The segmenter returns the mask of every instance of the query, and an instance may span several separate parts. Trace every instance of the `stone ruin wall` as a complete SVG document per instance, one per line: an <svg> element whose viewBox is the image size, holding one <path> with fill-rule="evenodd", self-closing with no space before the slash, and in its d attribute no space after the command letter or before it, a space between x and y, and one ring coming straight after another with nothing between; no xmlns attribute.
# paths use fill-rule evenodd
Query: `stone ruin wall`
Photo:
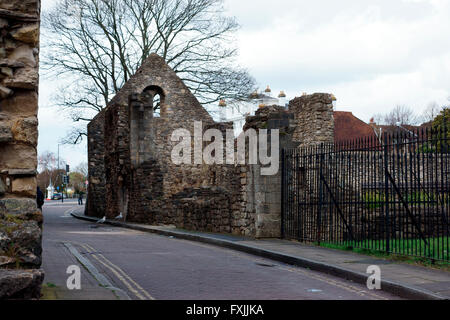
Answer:
<svg viewBox="0 0 450 320"><path fill-rule="evenodd" d="M316 145L323 143L334 143L334 127L333 102L335 99L333 95L324 93L315 93L315 94L298 97L290 101L289 106L289 111L295 115L296 125L296 129L294 133L294 140L300 143L300 147Z"/></svg>
<svg viewBox="0 0 450 320"><path fill-rule="evenodd" d="M40 0L0 0L0 299L27 299L40 297L40 287L45 273L40 269L42 249L42 214L36 207L36 192L38 121L38 81L39 47Z"/></svg>
<svg viewBox="0 0 450 320"><path fill-rule="evenodd" d="M122 212L128 221L167 225L193 230L228 233L256 237L280 237L281 225L281 154L279 174L272 176L261 176L261 165L174 165L171 161L171 151L178 142L171 142L172 131L181 128L188 129L193 137L194 121L203 121L203 131L213 128L225 134L227 129L232 129L232 123L215 123L182 82L160 57L152 54L148 60L124 87L108 106L89 126L90 198L88 202L88 215L113 219ZM332 96L325 94L314 95L298 98L291 102L291 111L276 106L261 108L254 116L247 119L246 129L279 129L281 148L297 147L295 140L303 139L299 126L312 130L311 121L315 124L315 139L329 140L333 135ZM149 91L151 96L157 93L163 96L160 119L153 116L152 102L148 100ZM314 113L312 117L307 114Z"/></svg>
<svg viewBox="0 0 450 320"><path fill-rule="evenodd" d="M262 238L269 237L280 237L281 205L281 170L278 175L268 177L260 175L261 165L227 165L175 166L162 174L160 168L151 163L146 163L137 170L144 170L145 166L149 165L148 171L135 180L133 186L137 186L135 194L139 194L139 188L150 189L148 193L153 198L161 198L145 204L145 197L136 197L131 203L140 204L139 213L141 217L137 220L131 216L132 221L171 225L190 230L225 233ZM294 127L293 116L282 108L272 107L259 109L256 116L248 118L248 127L256 130L265 129L280 129L281 143L282 147L292 147L291 136ZM204 127L203 131L210 129L217 129L222 132L224 137L227 129L232 130L232 123L214 123ZM161 185L162 181L178 191L172 194L163 192L154 186ZM180 192L179 183L184 187ZM170 151L172 146L167 146Z"/></svg>
<svg viewBox="0 0 450 320"><path fill-rule="evenodd" d="M280 237L281 205L281 156L280 159L280 170L276 176L264 176L260 175L261 165L202 165L202 174L198 176L194 174L187 168L192 180L197 178L197 187L189 187L167 199L170 209L164 223L169 224L174 224L178 227L190 230L224 233L261 238ZM255 116L247 118L247 123L245 129L255 129L257 133L262 129L280 129L280 148L297 146L292 141L292 135L295 124L293 115L287 112L284 108L272 106L263 108L257 111ZM205 127L204 130L217 129L222 132L224 137L227 129L232 130L232 123L215 123ZM234 143L237 147L237 138Z"/></svg>
<svg viewBox="0 0 450 320"><path fill-rule="evenodd" d="M261 176L261 165L188 165L176 166L171 163L170 154L175 144L169 140L173 130L183 127L192 132L194 116L185 113L189 106L185 104L183 112L163 113L161 118L151 118L146 120L146 144L152 145L149 158L139 165L133 166L132 137L132 122L137 120L131 113L134 108L144 105L141 95L130 93L128 104L111 104L101 116L90 124L90 132L101 132L100 128L104 127L105 163L107 201L104 212L87 213L99 217L104 214L111 220L121 212L127 215L127 221L177 226L184 229L212 232L230 233L260 238L281 237L281 154L280 156L280 172L274 176ZM300 143L293 141L293 135L298 134L299 116L295 112L306 112L298 109L288 111L284 108L272 106L259 109L255 116L247 118L246 129L280 129L280 148L294 148ZM325 101L332 106L331 95L319 95L302 97L302 102L309 106ZM214 127L224 133L233 127L231 123L215 123L206 118L203 131ZM95 161L100 161L102 157L98 151L89 155ZM323 118L319 117L315 121L321 132L325 132L319 122ZM319 108L320 113L326 108L321 104ZM175 101L182 103L179 96ZM90 187L96 186L91 182ZM125 192L121 191L123 185Z"/></svg>
<svg viewBox="0 0 450 320"><path fill-rule="evenodd" d="M104 112L100 112L89 124L87 129L88 133L88 152L89 156L88 171L89 180L88 189L88 197L86 205L86 213L92 216L101 218L105 215L106 205L104 198L106 194L106 181L104 159L104 150L105 146L104 141L104 122L105 124Z"/></svg>
<svg viewBox="0 0 450 320"><path fill-rule="evenodd" d="M229 165L225 164L221 165L216 164L212 165L203 164L201 167L202 175L199 176L198 187L193 189L189 188L178 194L174 197L177 208L177 215L183 217L182 227L187 229L212 232L242 234L246 234L251 231L248 230L250 223L243 222L240 213L240 204L241 200L240 189L240 166ZM204 126L203 131L214 129L222 132L224 149L222 154L226 155L226 136L227 130L233 131L233 123L214 123ZM203 147L207 146L210 142L203 142Z"/></svg>

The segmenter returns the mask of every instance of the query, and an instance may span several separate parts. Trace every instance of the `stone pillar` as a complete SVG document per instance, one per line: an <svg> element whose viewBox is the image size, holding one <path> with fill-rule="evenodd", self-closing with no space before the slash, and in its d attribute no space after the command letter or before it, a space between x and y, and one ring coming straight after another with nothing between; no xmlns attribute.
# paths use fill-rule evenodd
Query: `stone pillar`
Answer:
<svg viewBox="0 0 450 320"><path fill-rule="evenodd" d="M300 143L300 147L315 145L323 143L334 143L334 128L333 105L335 98L332 94L320 93L316 93L311 95L305 95L291 100L289 104L289 111L294 114L296 122L296 127L293 138L295 141Z"/></svg>
<svg viewBox="0 0 450 320"><path fill-rule="evenodd" d="M247 201L247 210L252 210L254 215L255 221L254 236L257 238L281 238L281 200L282 196L281 192L282 162L281 152L283 148L294 148L299 144L292 142L292 136L295 126L294 115L286 111L284 107L272 106L262 108L256 112L256 116L248 118L244 130L252 128L258 131L261 129L267 129L269 134L268 139L270 144L270 130L279 129L279 136L280 146L279 150L272 150L279 153L279 171L274 175L265 176L261 174L261 165L249 165L247 169L245 183L245 190L246 194L244 197Z"/></svg>
<svg viewBox="0 0 450 320"><path fill-rule="evenodd" d="M43 280L43 271L39 270L41 263L42 214L36 205L36 191L38 123L38 80L40 0L0 0L0 298L40 298L40 286Z"/></svg>

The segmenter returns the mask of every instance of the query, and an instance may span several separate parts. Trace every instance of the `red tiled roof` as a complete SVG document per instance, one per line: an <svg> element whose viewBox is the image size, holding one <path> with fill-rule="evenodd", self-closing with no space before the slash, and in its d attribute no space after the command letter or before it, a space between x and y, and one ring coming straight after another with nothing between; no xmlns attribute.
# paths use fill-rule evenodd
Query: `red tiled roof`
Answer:
<svg viewBox="0 0 450 320"><path fill-rule="evenodd" d="M408 130L410 132L416 133L422 129L431 128L432 123L425 123L420 126L406 125L402 125L400 129L398 126L388 125L379 125L375 126L382 129L383 134L388 134L390 135L395 134L406 134Z"/></svg>
<svg viewBox="0 0 450 320"><path fill-rule="evenodd" d="M334 112L335 132L335 142L351 141L358 138L376 137L375 133L372 127L368 124L354 116L351 112L336 111Z"/></svg>

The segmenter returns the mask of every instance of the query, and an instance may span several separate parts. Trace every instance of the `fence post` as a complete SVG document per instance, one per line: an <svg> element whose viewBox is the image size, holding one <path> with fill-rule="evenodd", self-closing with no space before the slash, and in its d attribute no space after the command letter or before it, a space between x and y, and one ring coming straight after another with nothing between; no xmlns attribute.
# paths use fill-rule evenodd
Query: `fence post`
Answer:
<svg viewBox="0 0 450 320"><path fill-rule="evenodd" d="M325 145L322 142L320 145L320 156L319 177L318 176L319 183L319 202L317 220L317 241L320 246L321 238L321 219L322 215L323 195L323 187L324 187L322 179L323 175L324 150L323 146Z"/></svg>
<svg viewBox="0 0 450 320"><path fill-rule="evenodd" d="M282 149L281 154L282 178L281 181L282 188L281 193L282 191L281 198L281 236L284 240L285 236L285 215L286 187L286 181L285 174L286 176L285 156L285 149Z"/></svg>
<svg viewBox="0 0 450 320"><path fill-rule="evenodd" d="M448 152L448 148L449 144L448 137L447 118L447 112L445 112L449 109L444 109L443 114L443 129L444 133L443 140L444 148L441 147L441 153L443 153L447 154Z"/></svg>
<svg viewBox="0 0 450 320"><path fill-rule="evenodd" d="M390 251L390 231L391 227L390 223L389 200L389 180L388 176L389 170L389 146L387 134L385 134L384 139L384 163L385 191L385 200L384 204L385 222L384 227L385 231L386 251L388 254Z"/></svg>

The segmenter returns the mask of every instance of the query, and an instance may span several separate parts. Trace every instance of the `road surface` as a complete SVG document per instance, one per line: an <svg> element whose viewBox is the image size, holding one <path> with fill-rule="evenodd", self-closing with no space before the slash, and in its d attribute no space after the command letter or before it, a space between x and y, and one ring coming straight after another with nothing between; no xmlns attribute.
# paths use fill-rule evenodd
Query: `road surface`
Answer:
<svg viewBox="0 0 450 320"><path fill-rule="evenodd" d="M44 205L43 268L46 273L44 288L44 299L72 299L107 300L120 299L143 300L382 300L400 299L396 296L380 291L370 291L364 286L321 273L284 264L227 249L209 245L125 229L95 224L74 219L70 216L70 212L78 207L76 201L49 201ZM72 265L79 266L81 271L81 290L69 290L66 283L69 276L67 269Z"/></svg>

